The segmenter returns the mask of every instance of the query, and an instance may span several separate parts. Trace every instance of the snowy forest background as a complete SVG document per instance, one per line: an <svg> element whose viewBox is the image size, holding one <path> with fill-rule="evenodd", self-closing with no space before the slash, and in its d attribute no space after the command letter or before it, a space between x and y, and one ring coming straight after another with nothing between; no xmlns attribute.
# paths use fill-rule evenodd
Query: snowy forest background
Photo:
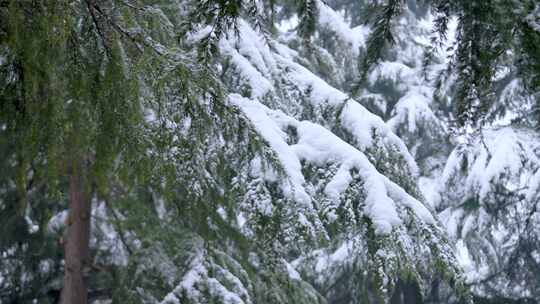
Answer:
<svg viewBox="0 0 540 304"><path fill-rule="evenodd" d="M71 303L61 291L66 284L64 255L69 241L77 192L91 211L88 254L80 268L90 303L254 303L538 303L540 299L540 39L540 3L534 0L378 0L94 0L60 1L0 0L0 303L58 303Z"/></svg>

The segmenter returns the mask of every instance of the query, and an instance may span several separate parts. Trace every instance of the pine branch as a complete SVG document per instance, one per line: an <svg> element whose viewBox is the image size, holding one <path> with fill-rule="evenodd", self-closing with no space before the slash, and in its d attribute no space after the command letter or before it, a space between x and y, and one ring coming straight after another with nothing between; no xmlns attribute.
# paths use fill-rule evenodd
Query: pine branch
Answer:
<svg viewBox="0 0 540 304"><path fill-rule="evenodd" d="M300 20L298 27L298 31L299 35L303 38L304 44L309 47L310 43L311 36L315 33L317 20L318 15L317 0L297 0L297 13Z"/></svg>
<svg viewBox="0 0 540 304"><path fill-rule="evenodd" d="M376 13L375 21L373 25L373 29L368 38L366 46L366 53L360 66L360 77L359 84L360 83L364 82L371 68L378 63L383 56L384 51L388 45L393 45L395 42L394 36L392 32L392 24L394 19L401 14L402 8L403 0L388 0L385 4L375 9ZM358 83L357 87L361 87Z"/></svg>
<svg viewBox="0 0 540 304"><path fill-rule="evenodd" d="M109 58L109 60L112 56L112 52L107 38L98 20L97 19L95 12L96 5L95 0L85 0L86 5L89 12L91 16L94 26L96 29L101 39L102 44L106 51L106 53Z"/></svg>

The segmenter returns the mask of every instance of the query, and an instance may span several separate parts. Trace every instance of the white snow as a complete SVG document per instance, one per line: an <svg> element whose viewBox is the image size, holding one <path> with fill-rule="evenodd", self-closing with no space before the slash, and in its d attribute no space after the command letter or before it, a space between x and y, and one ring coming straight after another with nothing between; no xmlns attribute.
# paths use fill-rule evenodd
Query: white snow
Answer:
<svg viewBox="0 0 540 304"><path fill-rule="evenodd" d="M221 43L225 53L232 57L233 63L239 65L241 74L244 73L257 93L249 99L236 94L231 94L229 100L242 110L275 153L284 169L287 178L280 181L284 194L289 198L311 208L312 202L305 188L305 179L302 172L301 160L321 166L337 164L339 169L324 189L325 194L332 200L337 201L339 197L348 187L352 180L351 169L357 169L363 181L367 197L365 211L371 218L375 225L377 233L390 233L395 226L402 224L396 204L412 209L417 216L427 223L434 223L433 217L423 204L413 198L389 179L378 172L363 152L374 144L373 136L377 136L379 144L393 149L404 158L412 175L417 177L418 169L416 164L402 140L398 138L381 118L371 113L347 95L333 87L301 65L294 61L295 53L285 46L274 41L270 43L272 50L258 38L258 34L242 22L239 27L240 37ZM293 84L301 92L309 92L308 101L315 107L342 107L339 119L341 127L353 136L354 146L344 141L322 126L308 121L299 121L285 113L271 109L260 103L260 98L272 89L258 90L262 87L269 87L277 82L277 78ZM352 34L342 19L330 19L342 17L320 2L321 22L348 37ZM413 85L416 80L410 68L402 64L388 63L382 65L380 72L399 80L405 78ZM298 134L298 143L291 145L287 144L287 135L286 130L290 127L295 128ZM417 103L426 102L423 89L419 88L409 95L406 100L422 99ZM257 173L275 181L275 172L259 172ZM360 44L360 39L353 43Z"/></svg>
<svg viewBox="0 0 540 304"><path fill-rule="evenodd" d="M379 63L368 76L368 81L370 85L375 85L378 80L383 80L391 81L397 84L398 88L401 90L406 90L408 86L416 85L420 85L418 80L417 75L414 70L410 67L402 63L398 62L382 61L384 62Z"/></svg>
<svg viewBox="0 0 540 304"><path fill-rule="evenodd" d="M207 280L208 288L209 286L209 291L212 295L216 295L220 297L220 303L227 304L244 304L245 302L235 293L230 291L223 285L217 280L214 278L210 278Z"/></svg>
<svg viewBox="0 0 540 304"><path fill-rule="evenodd" d="M166 295L161 303L162 304L181 304L179 300L176 295L172 294L174 293L170 293Z"/></svg>
<svg viewBox="0 0 540 304"><path fill-rule="evenodd" d="M431 100L428 96L433 95L431 90L426 94L422 94L421 90L410 89L398 102L395 106L394 110L394 116L386 123L395 131L400 124L406 124L408 128L408 132L412 134L417 131L417 122L422 121L437 122L438 118L434 114L430 108Z"/></svg>
<svg viewBox="0 0 540 304"><path fill-rule="evenodd" d="M540 169L537 170L537 171L531 179L531 186L528 192L527 193L527 200L529 201L533 201L535 197L540 191Z"/></svg>
<svg viewBox="0 0 540 304"><path fill-rule="evenodd" d="M522 179L523 162L528 161L540 165L540 161L534 152L535 146L527 143L534 143L534 139L528 134L517 130L512 127L497 127L497 128L485 130L482 136L476 139L474 146L461 146L452 152L446 163L441 180L442 183L448 183L453 176L459 171L464 158L467 158L468 166L465 184L465 188L470 189L478 189L479 199L482 200L492 189L492 185L504 176L511 180L507 185L510 190L524 187L524 183L530 183Z"/></svg>
<svg viewBox="0 0 540 304"><path fill-rule="evenodd" d="M220 42L220 49L223 54L229 56L236 67L241 70L240 76L246 79L250 85L250 87L252 90L253 96L258 97L262 97L267 93L273 91L273 85L268 79L264 77L262 73L255 68L245 57L239 54L238 50L232 47L227 40L223 39Z"/></svg>
<svg viewBox="0 0 540 304"><path fill-rule="evenodd" d="M396 209L396 204L401 204L413 210L417 216L427 223L433 223L434 219L431 214L422 203L413 198L386 177L379 173L362 152L345 142L323 127L308 121L298 121L279 111L271 110L257 101L244 98L238 95L231 95L230 100L242 109L263 137L276 152L291 182L291 187L286 182L282 184L286 194L302 203L309 203L310 199L304 189L305 180L302 174L300 160L305 160L319 166L324 166L330 164L339 164L339 169L325 188L325 192L330 199L338 200L340 195L348 186L352 178L350 174L352 169L357 169L364 183L367 198L365 211L372 220L377 233L390 233L394 227L401 224L401 220ZM291 126L295 128L298 134L298 143L289 146L286 141L286 134L283 130ZM384 124L381 119L379 123Z"/></svg>
<svg viewBox="0 0 540 304"><path fill-rule="evenodd" d="M247 79L254 92L251 97L260 100L266 93L275 91L272 86L283 80L293 83L296 88L302 92L310 92L309 101L314 107L327 106L338 107L344 105L341 115L342 126L353 135L362 150L372 145L372 133L376 133L387 145L391 146L404 157L413 175L417 175L417 165L402 140L397 137L384 122L381 118L371 113L357 102L351 99L348 95L333 87L294 60L296 53L283 44L273 41L269 43L272 47L272 51L268 45L262 42L260 36L244 22L239 22L239 29L240 34L239 39L223 40L220 45L223 49L223 53L231 58L233 62L240 70L240 76ZM412 73L405 65L399 65L400 68ZM239 52L234 49L233 45L238 45Z"/></svg>
<svg viewBox="0 0 540 304"><path fill-rule="evenodd" d="M364 47L370 31L368 27L362 25L352 28L346 23L342 16L327 5L322 1L316 0L317 7L319 15L318 21L320 25L334 32L340 40L348 44L351 51L355 54L358 54L359 47Z"/></svg>
<svg viewBox="0 0 540 304"><path fill-rule="evenodd" d="M375 229L378 233L390 233L393 227L401 224L394 202L388 197L387 188L385 184L384 177L377 172L375 168L368 160L365 155L320 126L304 120L298 127L299 140L298 144L293 147L299 157L322 166L326 164L337 162L342 165L324 191L336 200L336 194L344 191L351 180L350 171L354 168L358 169L365 183L364 187L367 193L366 204L366 212L371 218L374 223Z"/></svg>
<svg viewBox="0 0 540 304"><path fill-rule="evenodd" d="M440 200L440 195L438 187L439 185L437 177L433 177L421 176L418 182L419 188L425 198L427 203L433 208L437 206Z"/></svg>
<svg viewBox="0 0 540 304"><path fill-rule="evenodd" d="M276 153L284 170L290 180L282 182L283 190L288 197L308 206L311 201L303 186L305 182L304 177L301 171L301 165L293 150L286 143L287 134L264 112L270 110L256 101L241 97L240 95L234 94L229 97L232 103L240 107L245 114L249 117L254 126L264 139L268 142L270 146ZM282 117L285 118L284 114Z"/></svg>
<svg viewBox="0 0 540 304"><path fill-rule="evenodd" d="M180 291L184 291L191 296L198 296L200 293L198 289L196 289L196 283L200 281L207 276L207 270L203 263L204 256L198 255L191 263L192 267L183 277L174 292L175 293L180 293Z"/></svg>
<svg viewBox="0 0 540 304"><path fill-rule="evenodd" d="M457 239L458 237L458 225L463 215L463 211L462 209L452 210L452 208L448 208L443 211L444 212L439 213L439 218L446 228L448 235L453 239Z"/></svg>
<svg viewBox="0 0 540 304"><path fill-rule="evenodd" d="M357 141L357 143L362 150L372 146L373 142L371 133L375 131L381 139L385 140L390 144L395 147L404 158L408 165L410 171L413 176L417 176L418 172L418 168L414 159L401 139L395 135L379 116L373 114L356 102L351 100L346 103L342 111L341 118L342 126L354 136Z"/></svg>
<svg viewBox="0 0 540 304"><path fill-rule="evenodd" d="M287 262L285 262L289 277L294 280L301 280L301 277L297 270L289 263Z"/></svg>
<svg viewBox="0 0 540 304"><path fill-rule="evenodd" d="M293 15L292 17L287 20L282 20L280 23L276 24L277 29L282 32L285 33L286 33L294 29L298 26L299 22L298 16L297 15Z"/></svg>
<svg viewBox="0 0 540 304"><path fill-rule="evenodd" d="M325 250L318 250L312 253L316 257L315 270L317 272L322 272L328 270L332 265L341 264L346 260L346 258L350 256L354 247L354 240L350 240L345 242L333 252L328 252ZM295 261L296 264L301 261Z"/></svg>

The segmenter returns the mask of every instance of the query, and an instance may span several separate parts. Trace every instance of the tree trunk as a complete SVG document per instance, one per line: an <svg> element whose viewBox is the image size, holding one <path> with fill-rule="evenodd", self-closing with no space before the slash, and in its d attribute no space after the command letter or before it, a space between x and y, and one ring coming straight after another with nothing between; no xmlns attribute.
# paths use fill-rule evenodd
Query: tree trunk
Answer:
<svg viewBox="0 0 540 304"><path fill-rule="evenodd" d="M84 270L89 263L90 257L89 246L91 223L90 219L91 213L91 197L88 184L85 178L84 169L80 167L74 166L71 170L69 178L69 212L67 222L67 236L64 243L65 265L64 282L61 297L61 304L85 304L88 302L87 295L87 287L85 283Z"/></svg>

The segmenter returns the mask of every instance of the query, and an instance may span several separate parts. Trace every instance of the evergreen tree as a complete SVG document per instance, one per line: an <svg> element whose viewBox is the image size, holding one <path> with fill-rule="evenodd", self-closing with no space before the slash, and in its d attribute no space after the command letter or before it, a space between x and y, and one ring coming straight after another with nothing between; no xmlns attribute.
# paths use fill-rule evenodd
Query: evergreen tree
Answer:
<svg viewBox="0 0 540 304"><path fill-rule="evenodd" d="M7 173L0 177L0 235L0 302L57 302L62 291L62 302L84 302L87 287L89 302L100 299L126 303L446 303L468 302L471 290L478 301L535 297L536 276L538 169L534 144L538 90L537 75L538 5L533 1L389 1L189 0L166 0L0 1L0 169ZM511 149L520 157L496 168L506 150L498 151L497 138L515 138ZM485 127L457 143L451 139L453 132L478 128ZM490 268L480 281L471 280L471 269ZM501 276L502 270L521 267L531 269ZM474 262L465 266L462 259L467 248ZM452 47L454 16L458 16L456 42ZM526 285L522 290L498 291L522 283ZM505 235L494 235L501 226ZM491 127L511 120L505 127ZM491 175L477 175L482 168Z"/></svg>
<svg viewBox="0 0 540 304"><path fill-rule="evenodd" d="M16 184L15 198L8 195L2 205L5 213L14 212L10 217L19 232L25 231L28 224L33 225L29 212L41 214L39 225L40 240L44 241L48 219L59 207L29 206L28 194L37 191L49 200L67 200L69 211L66 221L67 233L59 242L64 246L65 272L62 295L62 303L86 303L85 273L91 268L90 246L92 201L104 197L115 187L129 188L149 180L164 161L161 150L172 148L165 129L147 118L148 111L153 111L157 120L163 122L174 118L161 109L164 82L174 80L176 84L191 89L180 93L168 92L167 98L179 98L187 104L194 95L199 96L197 90L212 82L210 75L203 72L197 75L190 66L197 66L175 47L174 40L164 36L161 22L169 21L141 1L88 1L79 2L61 1L2 1L0 26L2 101L2 131L6 139L4 165L14 176L6 179L3 188L9 191L11 181ZM15 251L23 255L31 254L22 234L23 240L8 239L3 246L7 253ZM204 94L212 94L211 101L219 102L219 94L204 88ZM159 78L144 78L158 71L162 73Z"/></svg>

